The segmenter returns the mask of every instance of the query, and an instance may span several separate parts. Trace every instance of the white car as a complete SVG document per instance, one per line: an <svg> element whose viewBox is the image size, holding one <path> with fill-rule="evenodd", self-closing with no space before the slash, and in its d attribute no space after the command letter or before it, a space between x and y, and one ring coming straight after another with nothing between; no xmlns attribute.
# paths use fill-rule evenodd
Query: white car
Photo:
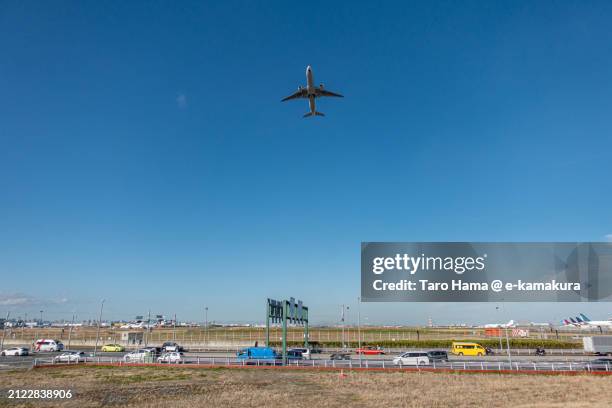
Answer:
<svg viewBox="0 0 612 408"><path fill-rule="evenodd" d="M393 363L396 365L405 366L418 366L429 365L430 361L427 352L407 352L398 356L393 359Z"/></svg>
<svg viewBox="0 0 612 408"><path fill-rule="evenodd" d="M169 352L163 354L159 357L157 358L157 362L160 363L182 363L183 359L181 353L177 352Z"/></svg>
<svg viewBox="0 0 612 408"><path fill-rule="evenodd" d="M3 350L0 354L0 355L5 356L27 356L29 353L29 349L24 347L12 347L14 348L10 348Z"/></svg>
<svg viewBox="0 0 612 408"><path fill-rule="evenodd" d="M64 350L64 346L62 342L58 340L44 339L39 339L34 344L34 351L40 352L45 351L50 351L55 352Z"/></svg>
<svg viewBox="0 0 612 408"><path fill-rule="evenodd" d="M84 362L86 358L86 354L84 352L80 351L68 351L57 356L52 360L55 362L69 362L67 363L76 362Z"/></svg>
<svg viewBox="0 0 612 408"><path fill-rule="evenodd" d="M126 354L122 357L125 362L139 362L143 361L146 357L150 357L151 355L151 350L147 349L140 349L137 351Z"/></svg>
<svg viewBox="0 0 612 408"><path fill-rule="evenodd" d="M173 342L164 342L162 346L162 350L166 352L178 352L182 351L182 347L177 344L179 343Z"/></svg>

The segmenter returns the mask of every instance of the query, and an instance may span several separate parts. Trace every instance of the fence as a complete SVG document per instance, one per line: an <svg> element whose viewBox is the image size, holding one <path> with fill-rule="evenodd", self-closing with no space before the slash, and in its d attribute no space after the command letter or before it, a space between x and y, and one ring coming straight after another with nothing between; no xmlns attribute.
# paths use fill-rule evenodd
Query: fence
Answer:
<svg viewBox="0 0 612 408"><path fill-rule="evenodd" d="M359 330L354 326L347 326L343 329L338 327L314 328L309 329L309 341L323 343L351 343L355 344L359 341L366 343L425 340L447 340L488 339L493 340L497 338L486 335L485 328L378 328L366 327ZM160 344L166 341L175 341L183 344L256 343L265 342L265 328L256 327L246 328L217 327L208 329L197 327L180 327L175 329L171 328L155 328L151 330L127 330L144 332L144 342L151 344ZM96 327L79 327L74 329L64 328L21 328L11 329L6 332L6 340L29 344L40 338L51 338L80 345L96 343ZM580 337L586 335L598 335L598 332L578 332L569 329L559 330L552 330L548 328L530 329L528 338L533 339L580 342ZM124 330L113 328L101 328L98 342L106 342L121 343L121 334ZM289 328L287 341L294 343L304 341L302 328ZM281 328L273 327L270 331L270 341L281 341Z"/></svg>
<svg viewBox="0 0 612 408"><path fill-rule="evenodd" d="M521 361L513 362L481 361L433 362L428 365L405 365L387 360L361 359L345 360L316 359L308 360L289 360L287 364L283 364L281 360L239 360L228 357L189 357L178 362L162 364L166 366L201 367L271 367L279 366L301 368L328 369L342 369L417 370L430 371L434 370L473 371L523 372L527 371L538 372L578 372L612 374L612 365L608 363L578 362L537 362ZM120 358L101 357L87 357L79 360L61 362L54 358L38 358L33 361L33 367L54 366L65 366L81 364L129 366L159 366L163 363L141 363L127 362Z"/></svg>

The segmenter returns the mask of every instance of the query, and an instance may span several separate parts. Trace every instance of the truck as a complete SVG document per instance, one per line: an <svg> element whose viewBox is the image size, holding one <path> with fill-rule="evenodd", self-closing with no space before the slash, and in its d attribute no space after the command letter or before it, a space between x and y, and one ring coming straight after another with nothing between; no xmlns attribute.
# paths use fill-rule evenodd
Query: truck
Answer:
<svg viewBox="0 0 612 408"><path fill-rule="evenodd" d="M269 347L251 347L240 350L237 354L237 360L242 361L247 361L247 365L249 362L254 363L275 364L277 360L282 359L282 356L278 355L275 350Z"/></svg>
<svg viewBox="0 0 612 408"><path fill-rule="evenodd" d="M612 355L612 336L594 336L592 337L583 337L583 343L584 351L589 353L593 353L599 355Z"/></svg>

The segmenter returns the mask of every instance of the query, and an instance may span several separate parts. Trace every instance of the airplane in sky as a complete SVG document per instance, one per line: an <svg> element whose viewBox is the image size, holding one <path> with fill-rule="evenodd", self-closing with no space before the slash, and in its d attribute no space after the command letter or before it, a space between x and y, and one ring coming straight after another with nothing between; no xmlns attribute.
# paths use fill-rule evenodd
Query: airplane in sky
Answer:
<svg viewBox="0 0 612 408"><path fill-rule="evenodd" d="M288 100L304 98L309 100L310 111L302 116L304 117L317 116L325 116L323 113L316 111L315 98L322 97L342 97L344 96L324 89L324 85L321 83L318 87L314 85L313 72L312 67L308 66L306 69L306 75L307 83L306 87L300 86L298 87L298 91L293 94L282 99L281 103Z"/></svg>
<svg viewBox="0 0 612 408"><path fill-rule="evenodd" d="M570 317L569 319L564 319L563 321L564 325L572 325L585 328L590 327L612 327L612 319L608 320L594 321L590 319L582 313L578 314L580 315L574 318Z"/></svg>

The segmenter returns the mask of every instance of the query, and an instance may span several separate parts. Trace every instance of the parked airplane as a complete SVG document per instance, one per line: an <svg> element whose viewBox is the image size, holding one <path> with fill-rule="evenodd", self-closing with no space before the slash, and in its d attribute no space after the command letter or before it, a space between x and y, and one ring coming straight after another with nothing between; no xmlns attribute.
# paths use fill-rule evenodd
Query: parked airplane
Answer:
<svg viewBox="0 0 612 408"><path fill-rule="evenodd" d="M581 327L585 328L592 327L612 327L612 319L595 321L592 320L582 313L578 314L580 315L574 318L570 317L569 319L564 319L563 321L564 325L573 325L577 327Z"/></svg>
<svg viewBox="0 0 612 408"><path fill-rule="evenodd" d="M502 323L486 324L482 327L487 328L508 328L516 326L514 320L510 320L510 321L506 323Z"/></svg>
<svg viewBox="0 0 612 408"><path fill-rule="evenodd" d="M307 66L306 73L307 84L305 88L301 86L298 87L298 91L293 94L282 99L281 102L293 99L305 98L309 100L310 112L303 115L303 117L318 116L325 116L323 113L316 111L315 102L315 98L324 96L335 97L342 97L344 96L324 89L324 85L321 83L318 88L314 85L313 72L311 66Z"/></svg>
<svg viewBox="0 0 612 408"><path fill-rule="evenodd" d="M151 325L147 325L147 323L143 322L139 322L133 323L131 322L120 326L120 329L140 329L147 328L151 327Z"/></svg>

